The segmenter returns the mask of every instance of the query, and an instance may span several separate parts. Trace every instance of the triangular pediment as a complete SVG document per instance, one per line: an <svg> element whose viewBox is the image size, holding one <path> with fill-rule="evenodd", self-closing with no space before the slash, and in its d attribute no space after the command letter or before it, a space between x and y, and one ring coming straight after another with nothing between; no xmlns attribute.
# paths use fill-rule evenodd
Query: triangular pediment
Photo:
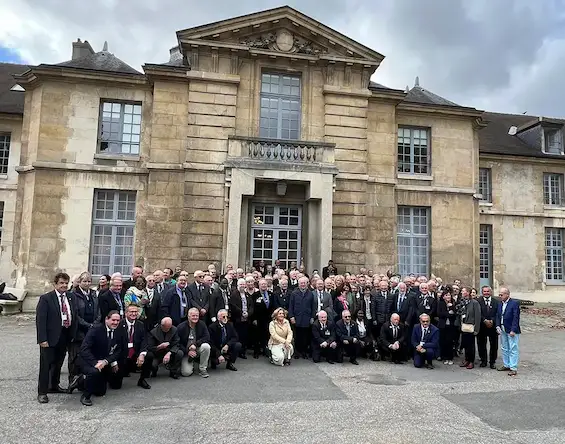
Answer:
<svg viewBox="0 0 565 444"><path fill-rule="evenodd" d="M195 44L199 42L221 46L233 45L234 49L243 49L302 55L360 63L378 66L385 56L353 40L292 8L285 6L188 29L176 32L180 44Z"/></svg>

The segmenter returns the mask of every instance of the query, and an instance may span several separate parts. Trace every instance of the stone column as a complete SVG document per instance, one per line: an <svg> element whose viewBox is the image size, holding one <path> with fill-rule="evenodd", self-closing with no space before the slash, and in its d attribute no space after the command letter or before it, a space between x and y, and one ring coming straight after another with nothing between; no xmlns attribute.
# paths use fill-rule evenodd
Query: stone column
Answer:
<svg viewBox="0 0 565 444"><path fill-rule="evenodd" d="M311 270L315 268L321 270L322 265L325 265L331 257L332 251L332 222L333 200L333 174L320 174L315 180L311 180L308 187L306 199L308 201L313 199L319 201L316 210L316 220L319 221L316 228L319 233L316 240L319 244L318 254L312 263L307 267ZM309 256L313 256L312 255L309 248ZM313 227L310 225L310 233Z"/></svg>
<svg viewBox="0 0 565 444"><path fill-rule="evenodd" d="M244 171L237 169L232 170L229 198L228 228L227 237L226 250L224 264L233 264L234 267L241 266L239 263L239 248L242 213L242 200L243 196L252 196L255 192L255 179L250 170Z"/></svg>

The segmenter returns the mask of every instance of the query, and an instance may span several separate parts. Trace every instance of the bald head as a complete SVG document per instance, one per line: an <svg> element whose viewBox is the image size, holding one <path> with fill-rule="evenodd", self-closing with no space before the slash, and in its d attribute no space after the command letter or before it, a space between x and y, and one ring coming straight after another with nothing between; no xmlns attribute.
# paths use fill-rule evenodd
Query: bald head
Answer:
<svg viewBox="0 0 565 444"><path fill-rule="evenodd" d="M169 317L164 317L161 321L161 328L163 332L168 332L171 328L173 324L173 322L171 318Z"/></svg>

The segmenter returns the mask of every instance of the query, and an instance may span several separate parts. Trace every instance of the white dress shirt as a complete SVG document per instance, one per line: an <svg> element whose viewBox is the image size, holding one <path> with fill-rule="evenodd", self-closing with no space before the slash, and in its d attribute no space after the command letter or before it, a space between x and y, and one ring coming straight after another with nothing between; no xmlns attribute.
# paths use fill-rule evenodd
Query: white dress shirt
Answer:
<svg viewBox="0 0 565 444"><path fill-rule="evenodd" d="M64 321L62 316L63 310L61 296L65 294L65 303L69 324L69 326L72 322L72 318L71 309L66 293L60 293L56 290L57 299L59 306L61 314L61 326L64 326Z"/></svg>

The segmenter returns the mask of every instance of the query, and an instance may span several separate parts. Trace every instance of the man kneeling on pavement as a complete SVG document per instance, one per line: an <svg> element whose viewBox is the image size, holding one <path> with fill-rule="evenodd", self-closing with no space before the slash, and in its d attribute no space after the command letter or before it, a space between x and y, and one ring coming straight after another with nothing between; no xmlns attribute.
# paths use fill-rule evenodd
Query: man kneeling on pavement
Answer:
<svg viewBox="0 0 565 444"><path fill-rule="evenodd" d="M181 366L181 375L185 377L191 376L194 371L194 366L198 361L199 375L204 378L208 378L209 376L207 369L211 351L209 331L204 321L200 320L200 314L199 310L195 308L191 308L188 312L188 320L181 323L178 327L181 349L184 354Z"/></svg>
<svg viewBox="0 0 565 444"><path fill-rule="evenodd" d="M228 321L228 310L224 309L220 309L217 313L217 320L209 326L211 353L211 368L215 370L218 365L225 363L228 370L237 371L237 369L234 365L242 346L238 339L237 333L232 323Z"/></svg>

